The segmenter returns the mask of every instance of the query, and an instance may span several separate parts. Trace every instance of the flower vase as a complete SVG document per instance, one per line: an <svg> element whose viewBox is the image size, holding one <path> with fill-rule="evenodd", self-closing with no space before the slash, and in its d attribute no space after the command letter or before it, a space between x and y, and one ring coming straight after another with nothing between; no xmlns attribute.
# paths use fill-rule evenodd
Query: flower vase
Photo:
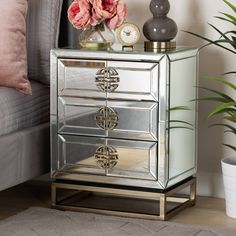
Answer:
<svg viewBox="0 0 236 236"><path fill-rule="evenodd" d="M82 48L90 49L95 50L105 50L109 49L113 45L115 41L115 37L113 31L112 31L104 24L99 24L101 25L93 26L92 26L81 32L79 36L79 43Z"/></svg>

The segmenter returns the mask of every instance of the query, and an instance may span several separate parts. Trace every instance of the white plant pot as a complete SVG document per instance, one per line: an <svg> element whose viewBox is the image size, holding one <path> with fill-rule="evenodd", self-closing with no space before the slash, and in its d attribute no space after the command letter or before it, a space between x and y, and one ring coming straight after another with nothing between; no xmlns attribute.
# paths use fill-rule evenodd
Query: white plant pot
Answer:
<svg viewBox="0 0 236 236"><path fill-rule="evenodd" d="M236 156L232 156L234 157L228 157L222 160L221 164L222 164L223 179L224 185L225 194L226 206L226 213L229 217L234 218L236 219Z"/></svg>

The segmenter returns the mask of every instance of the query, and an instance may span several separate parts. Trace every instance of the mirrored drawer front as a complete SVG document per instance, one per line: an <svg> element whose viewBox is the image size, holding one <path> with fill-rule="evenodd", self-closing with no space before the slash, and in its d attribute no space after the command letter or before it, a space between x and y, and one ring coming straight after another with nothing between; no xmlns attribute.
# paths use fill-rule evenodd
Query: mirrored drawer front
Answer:
<svg viewBox="0 0 236 236"><path fill-rule="evenodd" d="M157 141L158 106L158 103L152 102L119 101L113 101L65 97L58 97L58 132L64 134L87 135L116 138L134 139L141 140Z"/></svg>
<svg viewBox="0 0 236 236"><path fill-rule="evenodd" d="M157 143L153 142L147 142L110 139L64 135L58 135L58 144L59 165L61 168L57 171L73 174L86 173L96 175L100 175L118 177L125 177L139 179L143 179L156 180L157 176ZM125 185L125 178L124 183Z"/></svg>
<svg viewBox="0 0 236 236"><path fill-rule="evenodd" d="M58 95L63 96L95 97L108 98L121 98L128 99L149 100L158 101L158 63L129 62L115 61L76 60L68 59L60 59L58 62Z"/></svg>

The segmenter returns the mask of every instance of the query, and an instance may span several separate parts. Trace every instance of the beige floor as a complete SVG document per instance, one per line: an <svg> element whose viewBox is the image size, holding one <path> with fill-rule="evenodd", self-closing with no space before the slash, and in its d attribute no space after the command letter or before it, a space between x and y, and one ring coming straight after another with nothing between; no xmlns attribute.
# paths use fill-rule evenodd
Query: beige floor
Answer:
<svg viewBox="0 0 236 236"><path fill-rule="evenodd" d="M50 207L50 190L49 186L42 185L36 184L28 183L13 188L11 189L0 192L0 220L16 214L32 206L46 207ZM171 219L171 221L180 223L189 224L196 224L201 225L223 227L232 228L236 229L236 220L228 218L225 214L224 200L220 199L211 198L203 197L198 197L196 206L187 209L179 213L178 215Z"/></svg>

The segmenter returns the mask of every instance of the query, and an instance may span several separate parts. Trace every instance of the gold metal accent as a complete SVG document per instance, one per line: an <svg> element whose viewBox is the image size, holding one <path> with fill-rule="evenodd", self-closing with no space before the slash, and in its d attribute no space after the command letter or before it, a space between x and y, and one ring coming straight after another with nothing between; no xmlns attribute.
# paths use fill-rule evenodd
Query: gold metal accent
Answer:
<svg viewBox="0 0 236 236"><path fill-rule="evenodd" d="M112 130L116 128L118 124L118 117L117 113L114 108L103 106L98 111L95 117L96 123L96 125L100 128L104 130Z"/></svg>
<svg viewBox="0 0 236 236"><path fill-rule="evenodd" d="M96 160L98 166L103 169L112 169L117 165L119 157L118 156L117 150L114 147L110 146L100 146L96 151L94 156Z"/></svg>
<svg viewBox="0 0 236 236"><path fill-rule="evenodd" d="M113 215L127 217L139 218L157 220L167 220L169 219L180 211L190 206L195 205L196 195L196 177L186 181L174 188L170 190L163 192L155 192L140 190L134 190L118 188L101 187L75 184L55 182L52 183L52 207L57 209L78 211L95 213L109 215ZM159 201L159 212L152 213L148 212L136 212L126 208L124 211L120 210L110 209L95 208L84 205L81 200L85 198L80 198L80 195L86 193L84 192L92 193L88 196L92 197L92 194L96 194L96 197L103 196L115 197L115 199L120 196L120 199L133 199L134 202L136 199L148 201L152 204L152 209ZM65 197L58 200L57 191L58 189L78 191L78 198L71 197ZM190 187L190 191L189 195L176 195L179 191L186 188L186 187ZM136 205L132 203L130 207L134 207ZM174 204L174 207L168 207ZM99 200L99 204L101 203Z"/></svg>
<svg viewBox="0 0 236 236"><path fill-rule="evenodd" d="M157 42L149 41L145 41L144 45L145 51L156 52L163 52L175 49L176 47L176 43L175 41L165 42Z"/></svg>
<svg viewBox="0 0 236 236"><path fill-rule="evenodd" d="M97 72L95 80L96 84L100 91L105 92L113 92L118 88L120 80L119 77L118 72L113 68L102 68Z"/></svg>

